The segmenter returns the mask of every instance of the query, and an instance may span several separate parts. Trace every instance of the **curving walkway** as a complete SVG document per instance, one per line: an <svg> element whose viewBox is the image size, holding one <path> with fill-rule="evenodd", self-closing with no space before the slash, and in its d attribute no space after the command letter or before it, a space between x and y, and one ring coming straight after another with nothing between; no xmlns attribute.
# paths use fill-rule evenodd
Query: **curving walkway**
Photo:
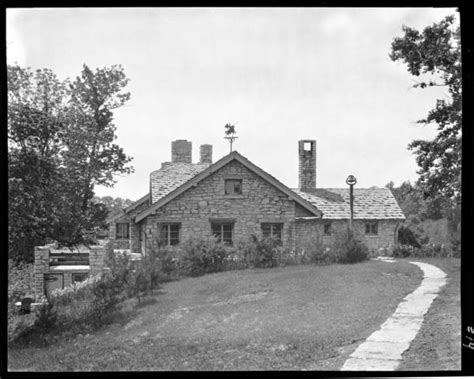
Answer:
<svg viewBox="0 0 474 379"><path fill-rule="evenodd" d="M418 262L409 262L418 266L425 274L419 287L413 292L405 297L392 316L383 323L379 329L367 338L350 356L341 369L343 371L392 371L396 369L402 360L402 354L408 348L418 332L423 322L424 316L441 289L446 283L446 275L443 271L432 265ZM386 257L380 259L387 262L394 262L394 260Z"/></svg>

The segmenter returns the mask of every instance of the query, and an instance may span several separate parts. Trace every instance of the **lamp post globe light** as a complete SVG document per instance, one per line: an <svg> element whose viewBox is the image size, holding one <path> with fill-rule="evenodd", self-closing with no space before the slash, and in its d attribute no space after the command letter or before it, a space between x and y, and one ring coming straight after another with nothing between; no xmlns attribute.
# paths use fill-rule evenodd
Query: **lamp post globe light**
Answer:
<svg viewBox="0 0 474 379"><path fill-rule="evenodd" d="M350 185L349 186L350 196L350 215L349 230L352 236L353 228L353 204L354 200L353 191L353 186L357 183L357 179L352 175L349 175L346 180L346 184Z"/></svg>

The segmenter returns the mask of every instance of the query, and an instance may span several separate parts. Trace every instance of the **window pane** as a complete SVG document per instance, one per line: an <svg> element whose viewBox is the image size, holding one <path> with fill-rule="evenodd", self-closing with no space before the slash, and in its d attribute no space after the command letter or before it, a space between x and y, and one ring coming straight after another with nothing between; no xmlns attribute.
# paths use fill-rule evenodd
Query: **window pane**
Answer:
<svg viewBox="0 0 474 379"><path fill-rule="evenodd" d="M116 226L116 238L119 239L129 238L129 224L127 223L117 223Z"/></svg>
<svg viewBox="0 0 474 379"><path fill-rule="evenodd" d="M372 224L372 234L377 234L377 223L373 223L375 224Z"/></svg>
<svg viewBox="0 0 474 379"><path fill-rule="evenodd" d="M231 244L232 242L232 236L233 224L225 223L212 223L211 226L213 235L221 242L225 242Z"/></svg>
<svg viewBox="0 0 474 379"><path fill-rule="evenodd" d="M241 194L242 190L241 192L241 182L239 181L234 183L234 192L237 194Z"/></svg>
<svg viewBox="0 0 474 379"><path fill-rule="evenodd" d="M278 239L281 240L282 226L281 224L274 224L273 227L273 236Z"/></svg>
<svg viewBox="0 0 474 379"><path fill-rule="evenodd" d="M225 194L241 194L242 192L242 180L240 179L226 179L225 182Z"/></svg>
<svg viewBox="0 0 474 379"><path fill-rule="evenodd" d="M180 225L178 224L171 224L170 227L170 231L173 232L179 232Z"/></svg>
<svg viewBox="0 0 474 379"><path fill-rule="evenodd" d="M365 232L366 234L370 234L370 224L365 224Z"/></svg>
<svg viewBox="0 0 474 379"><path fill-rule="evenodd" d="M324 224L324 234L329 235L331 234L331 223L328 223Z"/></svg>
<svg viewBox="0 0 474 379"><path fill-rule="evenodd" d="M264 237L267 237L271 235L271 228L269 224L262 224L262 233Z"/></svg>

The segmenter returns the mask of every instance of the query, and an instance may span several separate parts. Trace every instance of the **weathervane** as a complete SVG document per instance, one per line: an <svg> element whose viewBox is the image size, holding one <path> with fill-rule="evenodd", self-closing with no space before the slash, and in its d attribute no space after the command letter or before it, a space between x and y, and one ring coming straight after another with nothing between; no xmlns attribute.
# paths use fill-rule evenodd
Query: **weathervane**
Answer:
<svg viewBox="0 0 474 379"><path fill-rule="evenodd" d="M234 140L238 138L235 134L236 134L235 127L234 125L227 123L225 126L226 130L225 132L226 136L224 138L230 141L230 152L232 152L232 147Z"/></svg>

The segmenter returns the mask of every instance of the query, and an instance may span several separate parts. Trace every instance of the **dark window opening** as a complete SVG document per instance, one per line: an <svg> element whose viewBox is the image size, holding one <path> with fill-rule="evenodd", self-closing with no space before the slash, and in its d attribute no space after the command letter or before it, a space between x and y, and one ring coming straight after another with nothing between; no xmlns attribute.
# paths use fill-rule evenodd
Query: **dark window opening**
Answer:
<svg viewBox="0 0 474 379"><path fill-rule="evenodd" d="M174 223L172 224L163 224L161 225L160 234L160 243L163 245L170 246L179 244L180 228L180 224L178 223Z"/></svg>
<svg viewBox="0 0 474 379"><path fill-rule="evenodd" d="M325 223L324 226L324 235L331 235L331 223Z"/></svg>
<svg viewBox="0 0 474 379"><path fill-rule="evenodd" d="M117 223L116 226L116 239L128 239L129 237L129 223Z"/></svg>
<svg viewBox="0 0 474 379"><path fill-rule="evenodd" d="M261 225L262 233L264 237L272 237L280 241L281 243L282 238L282 234L283 224L281 223L262 223Z"/></svg>
<svg viewBox="0 0 474 379"><path fill-rule="evenodd" d="M212 223L211 226L213 235L217 238L218 242L221 242L227 244L232 245L233 241L233 228L234 224L232 223Z"/></svg>
<svg viewBox="0 0 474 379"><path fill-rule="evenodd" d="M231 195L238 194L238 195L242 194L242 180L240 179L226 179L225 182L225 194L227 195Z"/></svg>
<svg viewBox="0 0 474 379"><path fill-rule="evenodd" d="M73 273L72 276L72 282L75 283L81 282L87 279L88 275L88 273Z"/></svg>
<svg viewBox="0 0 474 379"><path fill-rule="evenodd" d="M365 224L365 234L372 235L377 235L378 233L378 226L377 222L371 222Z"/></svg>

